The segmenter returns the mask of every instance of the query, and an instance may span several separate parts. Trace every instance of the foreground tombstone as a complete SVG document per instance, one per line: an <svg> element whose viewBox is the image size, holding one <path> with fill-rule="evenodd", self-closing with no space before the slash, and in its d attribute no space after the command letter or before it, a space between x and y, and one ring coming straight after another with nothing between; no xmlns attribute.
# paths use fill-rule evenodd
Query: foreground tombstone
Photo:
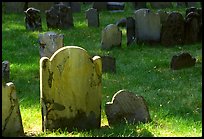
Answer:
<svg viewBox="0 0 204 139"><path fill-rule="evenodd" d="M135 40L135 21L133 17L127 17L126 29L127 39L127 46L131 45Z"/></svg>
<svg viewBox="0 0 204 139"><path fill-rule="evenodd" d="M24 132L22 122L19 106L17 97L16 96L16 92L15 85L11 82L7 82L9 83L2 83L2 136L7 136L11 137L24 136Z"/></svg>
<svg viewBox="0 0 204 139"><path fill-rule="evenodd" d="M40 63L40 87L42 115L42 130L55 130L59 128L64 129L71 131L75 128L79 130L88 129L99 128L101 120L101 91L102 69L101 59L98 55L92 58L88 55L87 51L80 47L74 46L68 46L61 48L54 53L50 59L46 57L41 58Z"/></svg>
<svg viewBox="0 0 204 139"><path fill-rule="evenodd" d="M25 12L24 10L25 16L25 25L27 30L33 30L31 31L38 30L42 30L42 23L40 14L40 10L36 9L31 7L32 8L28 8Z"/></svg>
<svg viewBox="0 0 204 139"><path fill-rule="evenodd" d="M88 21L88 26L91 27L99 27L99 14L97 10L98 9L91 8L87 10L86 13L86 18Z"/></svg>
<svg viewBox="0 0 204 139"><path fill-rule="evenodd" d="M155 13L148 9L140 9L134 12L135 19L135 35L138 43L139 42L145 42L149 43L153 42L159 42L160 40L160 35L161 29L160 18L159 14Z"/></svg>
<svg viewBox="0 0 204 139"><path fill-rule="evenodd" d="M179 70L185 68L193 67L195 65L196 59L191 56L190 54L185 52L186 53L177 54L179 55L174 55L171 60L170 67L172 70Z"/></svg>
<svg viewBox="0 0 204 139"><path fill-rule="evenodd" d="M109 24L109 25L105 27L105 28L102 32L101 44L101 48L105 50L108 50L114 47L121 47L122 37L122 31L120 31L119 27L117 25L113 24Z"/></svg>
<svg viewBox="0 0 204 139"><path fill-rule="evenodd" d="M61 34L57 34L54 32L46 32L48 33L40 34L39 35L39 39L40 49L39 47L40 53L40 58L43 57L49 57L49 58L53 55L55 51L64 46L64 41L63 43L64 37L65 36Z"/></svg>
<svg viewBox="0 0 204 139"><path fill-rule="evenodd" d="M150 116L148 108L146 103L143 97L141 96L136 95L135 93L124 90L121 90L114 94L114 95L111 102L107 102L105 106L105 111L107 116L108 122L110 126L120 123L127 122L132 124L140 122L145 122L143 123L150 121Z"/></svg>
<svg viewBox="0 0 204 139"><path fill-rule="evenodd" d="M49 28L66 29L67 29L74 26L73 21L73 17L71 9L71 7L69 7L62 3L58 3L60 4L57 4L52 7L48 10L45 11L46 16L47 26Z"/></svg>

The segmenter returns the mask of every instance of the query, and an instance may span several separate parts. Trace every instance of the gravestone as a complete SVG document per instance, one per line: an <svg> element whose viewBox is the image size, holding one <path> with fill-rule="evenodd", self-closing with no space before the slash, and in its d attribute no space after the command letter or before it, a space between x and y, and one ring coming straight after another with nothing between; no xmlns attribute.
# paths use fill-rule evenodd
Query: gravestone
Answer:
<svg viewBox="0 0 204 139"><path fill-rule="evenodd" d="M125 4L124 2L107 2L107 10L124 10Z"/></svg>
<svg viewBox="0 0 204 139"><path fill-rule="evenodd" d="M92 58L88 55L87 51L80 47L74 46L67 46L57 50L50 58L44 57L40 59L40 87L42 115L42 130L45 131L46 129L51 131L59 128L64 129L71 131L76 128L79 130L86 130L100 127L101 119L101 91L102 69L101 59L98 55Z"/></svg>
<svg viewBox="0 0 204 139"><path fill-rule="evenodd" d="M86 18L88 21L88 26L91 27L99 27L99 14L97 10L98 9L96 9L91 8L87 10L86 13Z"/></svg>
<svg viewBox="0 0 204 139"><path fill-rule="evenodd" d="M147 43L155 42L159 42L160 40L160 35L161 27L160 18L159 14L155 13L148 9L138 9L140 10L136 10L134 14L135 24L135 36L137 40L135 41L140 42L149 42Z"/></svg>
<svg viewBox="0 0 204 139"><path fill-rule="evenodd" d="M172 8L173 6L171 2L150 2L151 8L161 9L168 8Z"/></svg>
<svg viewBox="0 0 204 139"><path fill-rule="evenodd" d="M66 29L67 29L74 26L73 21L73 17L72 12L70 7L68 7L62 3L58 3L60 4L57 4L50 8L50 9L45 11L46 16L47 26L49 28Z"/></svg>
<svg viewBox="0 0 204 139"><path fill-rule="evenodd" d="M167 18L170 13L162 10L158 10L157 13L159 14L160 18L161 25L165 24L163 23L166 22Z"/></svg>
<svg viewBox="0 0 204 139"><path fill-rule="evenodd" d="M107 50L108 50L114 47L121 47L122 39L122 30L121 32L117 25L113 24L110 24L106 26L102 31L101 46L102 49Z"/></svg>
<svg viewBox="0 0 204 139"><path fill-rule="evenodd" d="M195 65L196 59L191 56L190 54L185 52L186 53L177 54L179 55L174 55L171 60L170 67L172 70L179 70L185 68L193 67Z"/></svg>
<svg viewBox="0 0 204 139"><path fill-rule="evenodd" d="M60 34L56 34L55 32L47 32L43 34L39 34L39 43L40 47L39 50L40 54L40 58L45 57L46 57L50 58L54 53L56 51L60 48L64 46L64 35Z"/></svg>
<svg viewBox="0 0 204 139"><path fill-rule="evenodd" d="M25 25L27 30L33 30L31 31L38 30L42 30L42 23L40 14L40 10L36 9L31 7L32 8L28 8L25 12L24 10L25 16Z"/></svg>
<svg viewBox="0 0 204 139"><path fill-rule="evenodd" d="M103 10L107 10L107 2L93 2L92 4L92 8L97 9L99 11Z"/></svg>
<svg viewBox="0 0 204 139"><path fill-rule="evenodd" d="M102 64L102 72L104 73L108 72L112 73L116 73L116 59L114 57L108 56L101 56Z"/></svg>
<svg viewBox="0 0 204 139"><path fill-rule="evenodd" d="M2 64L2 83L4 84L10 81L10 66L9 61L3 61Z"/></svg>
<svg viewBox="0 0 204 139"><path fill-rule="evenodd" d="M32 7L38 9L42 12L44 13L45 11L50 9L50 6L51 8L54 4L54 2L28 2L28 7Z"/></svg>
<svg viewBox="0 0 204 139"><path fill-rule="evenodd" d="M143 97L136 94L135 93L124 90L121 90L114 94L114 95L111 102L107 102L105 106L105 113L106 113L109 125L112 126L118 123L124 123L128 122L130 124L134 124L140 122L144 122L142 123L149 122L150 120L150 116L148 108L145 100Z"/></svg>
<svg viewBox="0 0 204 139"><path fill-rule="evenodd" d="M147 8L146 3L148 2L132 2L134 9L136 10L144 8Z"/></svg>
<svg viewBox="0 0 204 139"><path fill-rule="evenodd" d="M19 106L18 101L16 94L16 92L15 85L11 82L9 82L4 85L2 83L2 136L7 137L13 137L24 136L24 132L22 122Z"/></svg>
<svg viewBox="0 0 204 139"><path fill-rule="evenodd" d="M200 24L199 22L200 18L198 13L196 12L191 12L186 16L185 21L185 44L192 44L198 42L200 35L199 37L200 29Z"/></svg>
<svg viewBox="0 0 204 139"><path fill-rule="evenodd" d="M161 44L165 46L167 46L182 45L184 42L184 36L185 38L184 34L185 22L183 16L178 12L171 12L167 18L166 22L162 25L161 34Z"/></svg>
<svg viewBox="0 0 204 139"><path fill-rule="evenodd" d="M135 21L133 17L127 17L126 31L127 37L127 46L131 45L135 40Z"/></svg>

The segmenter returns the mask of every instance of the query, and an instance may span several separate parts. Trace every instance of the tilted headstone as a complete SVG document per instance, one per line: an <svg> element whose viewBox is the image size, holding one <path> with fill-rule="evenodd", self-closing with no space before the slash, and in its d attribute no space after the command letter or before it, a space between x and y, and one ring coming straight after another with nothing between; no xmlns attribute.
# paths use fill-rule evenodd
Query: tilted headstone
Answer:
<svg viewBox="0 0 204 139"><path fill-rule="evenodd" d="M97 9L99 11L103 10L107 10L107 2L93 2L92 4L92 8Z"/></svg>
<svg viewBox="0 0 204 139"><path fill-rule="evenodd" d="M160 16L160 21L162 26L164 23L165 21L166 23L167 18L170 13L162 10L158 10L157 12Z"/></svg>
<svg viewBox="0 0 204 139"><path fill-rule="evenodd" d="M127 39L127 46L132 44L135 40L135 21L133 17L127 17L126 29Z"/></svg>
<svg viewBox="0 0 204 139"><path fill-rule="evenodd" d="M161 28L160 17L158 13L153 13L151 10L147 9L140 9L134 12L135 19L135 36L137 40L137 42L159 42L160 40L160 34Z"/></svg>
<svg viewBox="0 0 204 139"><path fill-rule="evenodd" d="M112 73L116 73L116 59L114 57L110 56L101 56L102 64L102 72L104 73L108 72Z"/></svg>
<svg viewBox="0 0 204 139"><path fill-rule="evenodd" d="M42 30L42 23L40 14L40 10L36 9L31 7L32 8L28 8L25 12L24 10L25 16L25 25L27 30L33 30L31 31L38 30Z"/></svg>
<svg viewBox="0 0 204 139"><path fill-rule="evenodd" d="M102 69L101 59L98 55L92 58L88 55L87 51L80 47L74 46L67 46L57 50L50 59L46 57L40 58L40 87L42 115L42 127L43 131L48 130L55 130L59 128L64 129L71 131L76 128L79 130L91 129L100 127L101 119L101 91Z"/></svg>
<svg viewBox="0 0 204 139"><path fill-rule="evenodd" d="M120 123L126 123L134 124L140 122L144 122L142 123L149 122L150 120L150 116L149 112L148 107L144 98L143 97L136 94L135 93L124 90L121 90L114 94L114 95L111 102L107 102L105 106L105 112L107 116L108 122L110 126Z"/></svg>
<svg viewBox="0 0 204 139"><path fill-rule="evenodd" d="M64 46L64 35L60 34L56 34L55 32L46 32L48 33L40 34L39 35L39 43L40 47L39 50L40 54L40 58L42 57L46 57L50 58L54 53L56 51L60 48Z"/></svg>
<svg viewBox="0 0 204 139"><path fill-rule="evenodd" d="M99 14L97 10L98 9L91 8L87 10L86 13L86 18L88 21L88 26L91 27L99 27Z"/></svg>
<svg viewBox="0 0 204 139"><path fill-rule="evenodd" d="M161 44L165 46L167 46L182 45L184 42L184 36L185 38L184 34L185 22L183 16L178 12L171 12L167 18L166 22L162 25L161 34Z"/></svg>
<svg viewBox="0 0 204 139"><path fill-rule="evenodd" d="M124 2L107 2L107 10L124 10L125 4Z"/></svg>
<svg viewBox="0 0 204 139"><path fill-rule="evenodd" d="M122 39L122 30L121 32L117 25L113 24L110 24L106 26L102 32L101 44L101 48L105 50L108 50L114 47L121 47Z"/></svg>
<svg viewBox="0 0 204 139"><path fill-rule="evenodd" d="M67 29L74 26L73 21L73 17L72 13L71 8L66 6L65 4L61 3L59 4L57 4L50 8L50 9L45 11L46 16L47 26L49 28L66 29Z"/></svg>
<svg viewBox="0 0 204 139"><path fill-rule="evenodd" d="M196 61L197 60L190 55L191 54L184 52L186 53L183 53L176 55L173 56L170 63L170 68L173 70L179 70L185 68L193 67L195 65Z"/></svg>
<svg viewBox="0 0 204 139"><path fill-rule="evenodd" d="M28 7L32 7L38 9L42 12L44 13L45 11L50 9L50 6L51 8L54 4L54 2L28 2Z"/></svg>
<svg viewBox="0 0 204 139"><path fill-rule="evenodd" d="M137 10L143 8L147 8L146 3L148 2L132 2L134 9Z"/></svg>
<svg viewBox="0 0 204 139"><path fill-rule="evenodd" d="M2 83L2 136L9 137L7 136L11 137L24 136L24 131L23 127L22 122L20 111L18 101L16 94L16 92L15 85L11 82L9 82L4 85Z"/></svg>
<svg viewBox="0 0 204 139"><path fill-rule="evenodd" d="M9 61L3 61L2 64L2 83L5 84L9 82L10 80L10 66Z"/></svg>
<svg viewBox="0 0 204 139"><path fill-rule="evenodd" d="M160 9L167 8L172 8L173 6L171 2L150 2L151 7L154 8Z"/></svg>
<svg viewBox="0 0 204 139"><path fill-rule="evenodd" d="M200 38L199 34L200 30L200 24L199 22L200 18L198 13L196 12L191 12L186 16L185 21L185 44L190 44L198 42L198 41Z"/></svg>

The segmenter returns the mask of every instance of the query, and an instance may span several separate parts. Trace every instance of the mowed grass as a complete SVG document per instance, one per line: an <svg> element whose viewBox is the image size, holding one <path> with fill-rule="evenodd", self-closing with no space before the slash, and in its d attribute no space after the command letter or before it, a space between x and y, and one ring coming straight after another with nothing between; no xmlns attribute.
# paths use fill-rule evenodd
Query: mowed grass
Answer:
<svg viewBox="0 0 204 139"><path fill-rule="evenodd" d="M109 24L114 23L121 18L131 16L133 16L133 10L130 4L127 4L123 13L112 13L105 11L100 12L100 28L88 28L84 12L91 6L83 5L81 13L73 13L74 23L74 27L67 30L49 30L58 33L64 34L64 42L65 46L79 46L85 48L90 55L109 55L116 58L116 74L106 73L102 74L102 103L101 128L88 131L77 131L77 129L70 133L66 131L59 130L54 132L42 132L40 100L39 62L40 58L39 53L38 34L43 33L48 31L44 13L42 13L42 19L43 31L25 31L24 14L2 14L2 61L7 60L10 62L10 75L11 81L15 84L18 98L19 98L20 108L24 130L27 136L68 136L91 137L95 136L104 137L127 137L132 136L136 137L147 136L153 136L157 137L166 136L202 136L202 43L198 43L190 45L176 46L169 48L159 45L152 46L148 45L140 45L134 44L129 47L126 46L126 42L125 29L122 29L123 34L122 41L122 48L116 48L109 51L104 51L100 49L101 31ZM105 111L105 103L111 100L114 93L122 89L126 89L144 97L147 103L152 121L145 124L140 123L136 125L126 124L120 124L113 127L108 127L108 123ZM170 69L170 63L172 56L184 52L188 52L197 59L195 66L190 68L174 71ZM185 13L185 8L175 9L165 9L169 11L175 10Z"/></svg>

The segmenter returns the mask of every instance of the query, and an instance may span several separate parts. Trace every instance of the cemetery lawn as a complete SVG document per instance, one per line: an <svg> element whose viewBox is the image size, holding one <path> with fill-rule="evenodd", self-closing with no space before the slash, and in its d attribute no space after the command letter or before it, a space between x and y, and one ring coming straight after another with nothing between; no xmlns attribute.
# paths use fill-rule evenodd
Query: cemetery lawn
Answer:
<svg viewBox="0 0 204 139"><path fill-rule="evenodd" d="M101 128L88 131L79 131L75 130L70 133L60 130L53 132L42 132L40 100L40 92L39 63L40 57L39 53L38 34L47 32L46 22L44 13L42 13L42 19L43 31L25 31L24 14L2 14L2 61L7 60L10 62L10 79L15 85L20 105L20 109L24 130L26 136L67 136L92 137L96 136L101 137L139 137L143 136L148 137L167 137L171 136L178 137L183 136L188 137L197 136L202 136L202 43L198 43L190 45L176 46L169 48L159 45L154 46L146 45L138 45L134 44L129 47L126 46L126 42L125 29L122 29L123 34L122 41L122 48L118 48L108 51L104 51L100 49L101 32L106 25L113 23L124 17L133 16L133 10L130 4L127 4L123 13L112 13L105 11L100 12L100 28L89 28L85 19L85 15L84 11L92 6L82 5L81 13L73 13L75 27L67 30L51 30L64 35L64 42L65 46L71 46L73 45L83 47L91 56L96 55L109 55L116 58L116 74L106 73L102 74L102 103ZM136 125L126 124L119 124L113 127L108 127L108 122L105 113L105 103L111 101L113 94L122 89L125 89L129 91L134 92L139 95L143 96L147 103L152 121L145 124L140 123ZM194 67L174 71L170 69L170 63L172 56L182 52L189 52L192 56L196 58L196 63ZM168 11L176 10L185 14L185 8L178 9L174 9L165 9Z"/></svg>

